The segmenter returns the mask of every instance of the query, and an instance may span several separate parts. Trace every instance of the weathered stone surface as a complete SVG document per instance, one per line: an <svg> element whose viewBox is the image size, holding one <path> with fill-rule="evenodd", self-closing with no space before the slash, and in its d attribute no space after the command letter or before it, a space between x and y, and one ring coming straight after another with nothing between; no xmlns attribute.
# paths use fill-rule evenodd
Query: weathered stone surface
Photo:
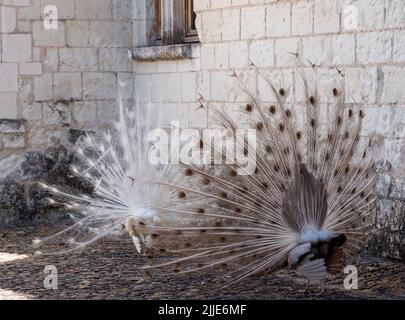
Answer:
<svg viewBox="0 0 405 320"><path fill-rule="evenodd" d="M2 138L3 148L8 149L20 149L25 148L26 145L25 136L24 134L3 134Z"/></svg>
<svg viewBox="0 0 405 320"><path fill-rule="evenodd" d="M53 77L54 85L53 83L54 89L54 100L80 100L82 97L82 89L81 80L82 78L80 73L54 73Z"/></svg>
<svg viewBox="0 0 405 320"><path fill-rule="evenodd" d="M292 35L301 35L308 34L312 33L313 27L313 2L302 1L292 2Z"/></svg>
<svg viewBox="0 0 405 320"><path fill-rule="evenodd" d="M86 99L113 99L117 97L117 80L115 74L111 73L86 73L83 75L84 97Z"/></svg>
<svg viewBox="0 0 405 320"><path fill-rule="evenodd" d="M58 0L41 0L41 6L42 10L41 15L43 19L46 16L43 9L47 6L51 5L55 6L58 10L58 15L59 19L72 19L75 17L75 13L74 6L75 6L74 1Z"/></svg>
<svg viewBox="0 0 405 320"><path fill-rule="evenodd" d="M52 125L63 125L70 124L71 122L71 115L69 107L70 107L70 102L66 101L61 102L43 103L43 119L45 123L45 124Z"/></svg>
<svg viewBox="0 0 405 320"><path fill-rule="evenodd" d="M15 93L0 93L0 118L9 118L13 119L17 117L17 94Z"/></svg>
<svg viewBox="0 0 405 320"><path fill-rule="evenodd" d="M26 129L26 121L24 120L16 120L4 119L0 119L0 133L24 133Z"/></svg>
<svg viewBox="0 0 405 320"><path fill-rule="evenodd" d="M17 19L16 18L16 9L14 8L1 6L0 9L0 15L1 19L0 28L0 33L10 33L14 31L15 32Z"/></svg>
<svg viewBox="0 0 405 320"><path fill-rule="evenodd" d="M261 38L265 36L266 30L265 22L266 8L263 6L258 6L260 7L244 8L241 11L241 39L250 39ZM229 26L225 26L226 28Z"/></svg>
<svg viewBox="0 0 405 320"><path fill-rule="evenodd" d="M112 7L111 0L75 0L76 4L76 15L79 20L100 19L108 19L112 18Z"/></svg>
<svg viewBox="0 0 405 320"><path fill-rule="evenodd" d="M86 48L64 48L59 50L59 61L60 71L64 72L87 71L98 71L98 57L96 49Z"/></svg>
<svg viewBox="0 0 405 320"><path fill-rule="evenodd" d="M285 4L278 4L267 7L267 22L268 20L266 34L269 36L273 37L291 36L291 6L290 2Z"/></svg>
<svg viewBox="0 0 405 320"><path fill-rule="evenodd" d="M403 232L399 232L383 230L374 230L370 235L369 248L368 246L370 252L375 255L385 257L398 259L405 260L405 237Z"/></svg>
<svg viewBox="0 0 405 320"><path fill-rule="evenodd" d="M65 44L65 26L64 22L59 21L58 25L58 29L52 29L48 30L44 28L42 21L33 22L33 37L35 46L58 47L63 47Z"/></svg>
<svg viewBox="0 0 405 320"><path fill-rule="evenodd" d="M42 64L40 63L21 63L20 66L20 74L23 75L41 75L42 73Z"/></svg>
<svg viewBox="0 0 405 320"><path fill-rule="evenodd" d="M133 66L131 61L129 57L130 53L129 49L113 48L103 48L105 49L100 49L99 54L99 62L101 71L113 71L117 72L128 71L132 71Z"/></svg>
<svg viewBox="0 0 405 320"><path fill-rule="evenodd" d="M36 77L34 81L34 93L35 101L44 101L51 100L53 97L53 88L52 81L53 83L52 74L50 73L46 73L39 77Z"/></svg>
<svg viewBox="0 0 405 320"><path fill-rule="evenodd" d="M18 90L18 84L17 80L18 74L18 64L14 63L0 63L0 92L17 92Z"/></svg>
<svg viewBox="0 0 405 320"><path fill-rule="evenodd" d="M32 36L29 34L9 34L7 35L3 35L2 40L2 60L5 62L28 62L32 61Z"/></svg>
<svg viewBox="0 0 405 320"><path fill-rule="evenodd" d="M192 49L191 44L186 45L174 45L170 46L148 47L142 47L136 48L132 50L132 58L136 61L145 61L168 60L175 60L180 59L191 58L192 53Z"/></svg>

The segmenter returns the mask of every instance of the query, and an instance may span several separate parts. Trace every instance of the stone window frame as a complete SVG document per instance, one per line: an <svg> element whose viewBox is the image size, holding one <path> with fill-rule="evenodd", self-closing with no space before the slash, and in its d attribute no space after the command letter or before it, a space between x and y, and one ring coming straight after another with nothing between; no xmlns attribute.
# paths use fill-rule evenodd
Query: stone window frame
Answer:
<svg viewBox="0 0 405 320"><path fill-rule="evenodd" d="M136 47L132 51L132 58L137 61L173 60L189 58L192 58L192 47L200 43L195 25L196 16L193 10L194 0L145 0L145 8L136 8L139 10L144 9L144 28L141 28L141 32L146 32L139 37L144 41L136 43Z"/></svg>
<svg viewBox="0 0 405 320"><path fill-rule="evenodd" d="M198 42L197 30L195 28L195 14L193 10L193 0L154 0L154 11L155 15L154 20L155 32L153 45L173 45L178 44Z"/></svg>

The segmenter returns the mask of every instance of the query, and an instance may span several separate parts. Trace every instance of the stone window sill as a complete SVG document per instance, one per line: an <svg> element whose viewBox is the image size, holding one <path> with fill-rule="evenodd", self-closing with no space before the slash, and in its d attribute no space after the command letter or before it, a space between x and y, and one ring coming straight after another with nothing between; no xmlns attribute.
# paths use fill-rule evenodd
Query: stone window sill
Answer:
<svg viewBox="0 0 405 320"><path fill-rule="evenodd" d="M163 46L141 47L135 48L131 50L132 59L140 62L147 61L168 60L193 59L193 49L200 44L183 44Z"/></svg>

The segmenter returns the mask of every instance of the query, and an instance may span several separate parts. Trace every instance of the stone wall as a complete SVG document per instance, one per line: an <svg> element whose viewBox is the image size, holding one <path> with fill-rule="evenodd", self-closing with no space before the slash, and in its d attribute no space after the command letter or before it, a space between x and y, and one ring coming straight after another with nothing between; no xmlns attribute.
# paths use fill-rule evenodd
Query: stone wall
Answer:
<svg viewBox="0 0 405 320"><path fill-rule="evenodd" d="M5 125L1 126L1 136L0 149L40 148L56 142L66 128L86 128L111 122L116 98L120 95L127 99L132 99L132 76L133 66L128 56L128 50L132 45L132 1L112 0L1 0L0 19L1 44L0 67L0 119L27 119L25 130L16 132L5 129ZM45 9L49 4L58 8L58 25L56 30L44 28ZM9 142L11 133L15 133L13 143ZM126 86L124 91L119 83Z"/></svg>
<svg viewBox="0 0 405 320"><path fill-rule="evenodd" d="M116 114L117 106L117 98L122 98L124 103L133 103L133 64L129 56L129 50L133 45L132 10L132 0L0 0L0 191L0 221L2 215L13 216L21 210L20 216L24 216L24 208L29 208L29 196L22 197L23 201L15 201L14 210L10 203L14 188L15 172L23 167L31 167L31 171L25 170L23 194L29 194L33 178L42 179L35 172L42 172L43 161L32 161L32 153L42 153L46 159L49 148L59 149L60 146L69 146L69 138L72 130L89 130L104 128L111 124ZM46 29L44 22L48 16L47 11L49 4L57 8L57 29ZM54 155L59 153L49 152Z"/></svg>

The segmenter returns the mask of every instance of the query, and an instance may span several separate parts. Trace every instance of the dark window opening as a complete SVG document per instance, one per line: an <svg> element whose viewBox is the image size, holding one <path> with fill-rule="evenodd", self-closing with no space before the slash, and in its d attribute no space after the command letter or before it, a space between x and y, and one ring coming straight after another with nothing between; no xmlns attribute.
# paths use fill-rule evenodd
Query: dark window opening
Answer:
<svg viewBox="0 0 405 320"><path fill-rule="evenodd" d="M166 45L186 43L199 42L196 26L196 15L193 9L194 1L192 0L155 0L154 36L152 41L154 45Z"/></svg>

